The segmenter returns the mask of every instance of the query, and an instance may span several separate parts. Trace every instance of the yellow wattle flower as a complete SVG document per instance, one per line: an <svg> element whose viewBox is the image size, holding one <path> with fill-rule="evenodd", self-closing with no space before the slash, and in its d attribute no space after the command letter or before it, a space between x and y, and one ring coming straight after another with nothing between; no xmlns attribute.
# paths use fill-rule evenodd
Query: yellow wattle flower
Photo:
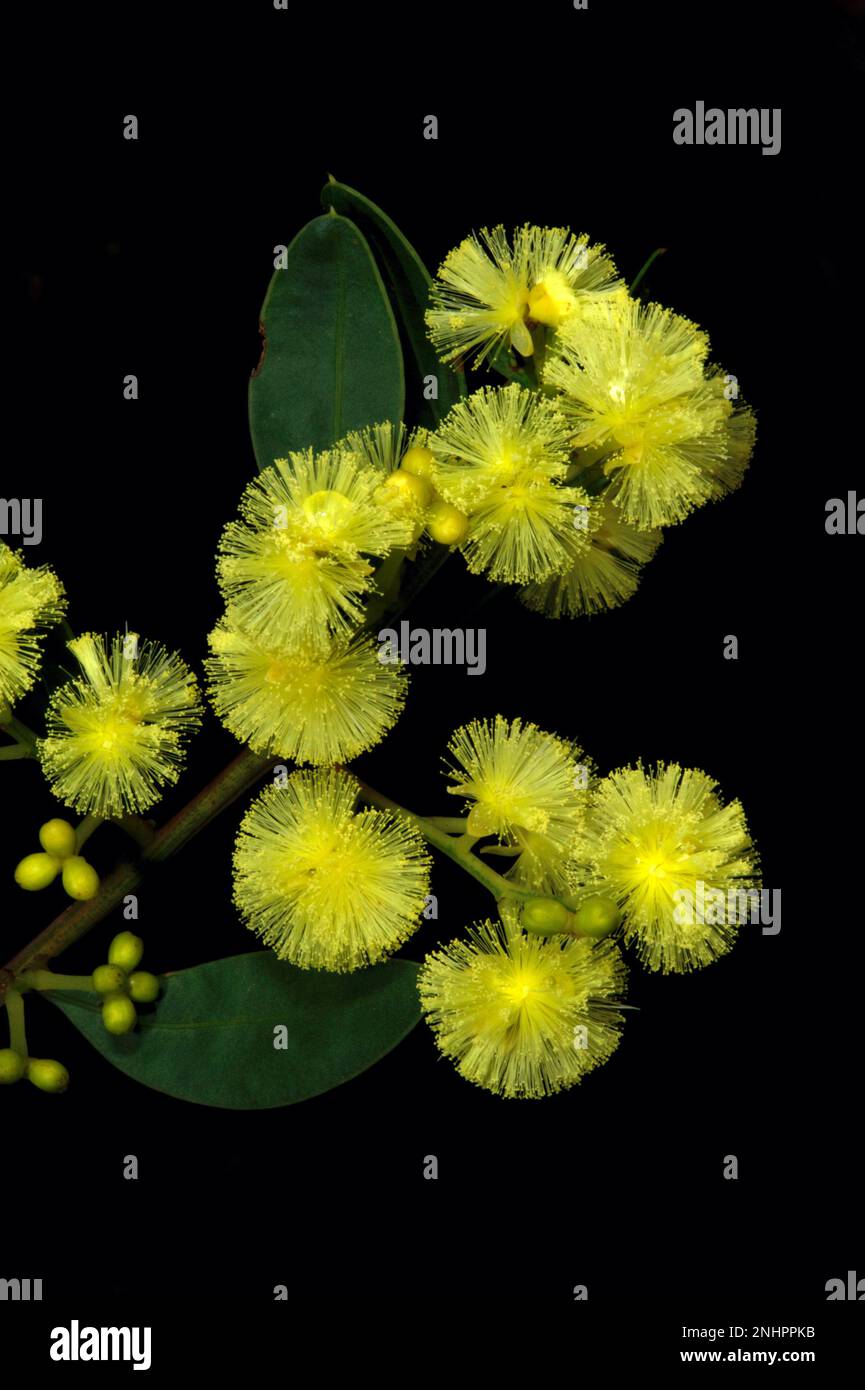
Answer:
<svg viewBox="0 0 865 1390"><path fill-rule="evenodd" d="M588 546L576 555L565 573L526 587L519 596L525 606L553 618L590 614L617 607L633 596L639 584L641 568L654 556L663 538L660 531L640 531L624 522L611 502L604 496L591 500L588 506L587 524Z"/></svg>
<svg viewBox="0 0 865 1390"><path fill-rule="evenodd" d="M563 487L569 462L568 425L554 404L544 397L513 384L502 388L483 388L455 405L428 442L436 462L435 485L442 497L469 517L469 530L460 548L472 573L486 572L492 580L520 584L540 580L567 568L572 558L588 544L582 531L574 526L574 506L587 498L580 488Z"/></svg>
<svg viewBox="0 0 865 1390"><path fill-rule="evenodd" d="M406 821L374 808L356 812L357 781L347 773L334 769L309 769L293 773L284 785L270 786L252 803L240 826L234 854L234 901L247 926L280 958L303 968L347 973L392 955L419 926L429 887L430 858L420 833Z"/></svg>
<svg viewBox="0 0 865 1390"><path fill-rule="evenodd" d="M609 940L594 944L582 938L529 936L488 920L469 930L468 940L456 940L427 956L418 978L422 1006L441 1052L454 1062L461 1077L485 1089L508 1098L539 1098L573 1086L615 1052L624 1020L619 1008L628 972L616 947Z"/></svg>
<svg viewBox="0 0 865 1390"><path fill-rule="evenodd" d="M57 799L81 812L110 817L146 810L158 800L164 788L176 781L184 761L186 741L201 723L202 708L196 680L180 657L158 644L139 640L135 634L118 635L108 640L88 633L67 644L79 665L81 674L55 691L46 714L47 736L39 741L36 752Z"/></svg>
<svg viewBox="0 0 865 1390"><path fill-rule="evenodd" d="M335 640L327 650L292 647L248 636L230 611L208 637L212 655L205 663L209 681L208 692L217 715L236 737L264 756L273 754L305 763L324 764L349 761L381 741L399 717L405 701L408 679L402 667L383 663L372 640Z"/></svg>
<svg viewBox="0 0 865 1390"><path fill-rule="evenodd" d="M590 893L600 891L616 897L624 916L624 940L635 943L640 958L651 971L681 972L705 966L727 952L735 941L739 923L735 920L701 921L697 912L689 922L681 909L683 891L696 900L700 881L707 893L756 889L758 861L739 800L722 805L715 781L701 771L664 763L649 771L638 765L617 770L593 786L571 882Z"/></svg>
<svg viewBox="0 0 865 1390"><path fill-rule="evenodd" d="M532 324L554 329L581 314L586 306L625 292L623 283L618 279L613 262L601 246L590 244L585 233L578 236L563 228L548 229L526 225L516 230L511 239L501 226L469 236L447 255L431 287L431 305L426 315L427 330L443 361L461 360L476 350L475 366L496 353L506 342L524 357L533 355Z"/></svg>
<svg viewBox="0 0 865 1390"><path fill-rule="evenodd" d="M0 704L12 705L32 688L41 664L44 631L63 617L66 605L63 586L48 566L28 567L17 553L0 541Z"/></svg>
<svg viewBox="0 0 865 1390"><path fill-rule="evenodd" d="M557 403L569 422L575 447L607 450L604 471L611 477L607 496L617 504L625 521L643 530L681 522L692 510L725 494L739 483L753 442L753 416L726 398L718 370L706 366L709 338L690 321L658 305L627 299L594 308L590 316L568 321L559 333L544 367L544 382L560 391Z"/></svg>
<svg viewBox="0 0 865 1390"><path fill-rule="evenodd" d="M364 599L372 585L373 568L368 557L384 557L392 548L409 544L414 533L411 519L381 502L382 473L345 449L316 454L309 450L278 460L248 485L241 500L241 520L230 523L222 534L217 572L221 591L246 631L269 640L326 646L331 635L346 635L362 621Z"/></svg>
<svg viewBox="0 0 865 1390"><path fill-rule="evenodd" d="M448 769L449 793L465 798L468 812L467 832L479 837L495 836L500 844L514 848L518 856L507 875L540 891L550 892L568 886L567 865L582 827L590 767L578 747L517 718L510 722L500 715L491 720L476 720L456 730L447 748L455 765Z"/></svg>

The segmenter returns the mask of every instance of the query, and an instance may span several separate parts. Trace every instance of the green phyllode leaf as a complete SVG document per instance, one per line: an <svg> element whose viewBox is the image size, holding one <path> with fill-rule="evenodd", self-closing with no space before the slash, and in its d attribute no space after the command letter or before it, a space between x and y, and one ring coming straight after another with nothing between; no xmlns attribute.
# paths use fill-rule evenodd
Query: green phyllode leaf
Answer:
<svg viewBox="0 0 865 1390"><path fill-rule="evenodd" d="M57 991L44 993L103 1056L132 1079L184 1101L231 1109L266 1109L289 1105L326 1092L366 1070L395 1047L420 1020L416 963L399 959L346 975L302 971L276 958L270 951L257 951L192 967L163 978L164 992L151 1011L140 1011L137 1031L120 1037L109 1035L101 1021L101 1000L88 993Z"/></svg>
<svg viewBox="0 0 865 1390"><path fill-rule="evenodd" d="M357 191L332 179L322 190L322 203L355 222L364 234L377 260L404 335L411 391L416 392L421 423L432 429L466 391L464 377L439 361L427 333L424 320L431 277L421 258L399 229L383 211ZM435 376L438 384L438 399L426 401L423 391L424 378Z"/></svg>
<svg viewBox="0 0 865 1390"><path fill-rule="evenodd" d="M329 448L349 431L375 423L402 420L404 404L404 369L398 334L390 304L368 244L353 222L331 213L318 217L303 227L285 252L285 268L274 271L261 312L262 356L249 384L249 418L252 441L259 470L271 465L276 458L311 447L318 451Z"/></svg>

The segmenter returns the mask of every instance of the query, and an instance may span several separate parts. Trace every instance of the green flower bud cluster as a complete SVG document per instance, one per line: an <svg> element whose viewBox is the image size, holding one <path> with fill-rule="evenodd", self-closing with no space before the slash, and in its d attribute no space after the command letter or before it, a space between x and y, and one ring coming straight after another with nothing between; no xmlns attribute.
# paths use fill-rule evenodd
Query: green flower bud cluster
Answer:
<svg viewBox="0 0 865 1390"><path fill-rule="evenodd" d="M136 969L143 956L143 941L128 930L116 935L110 944L107 963L96 967L91 976L93 989L103 997L102 1010L103 1024L109 1033L119 1036L134 1030L137 1020L136 1004L155 1002L160 990L159 980L154 974Z"/></svg>
<svg viewBox="0 0 865 1390"><path fill-rule="evenodd" d="M67 1089L69 1082L69 1074L65 1067L55 1060L34 1058L22 1055L11 1047L0 1049L0 1085L14 1083L25 1077L41 1090L50 1093L61 1093Z"/></svg>
<svg viewBox="0 0 865 1390"><path fill-rule="evenodd" d="M607 896L594 895L577 904L575 900L568 898L561 900L549 897L536 897L528 899L522 907L521 924L525 931L539 935L550 935L563 933L600 939L610 934L619 925L622 915L615 900Z"/></svg>
<svg viewBox="0 0 865 1390"><path fill-rule="evenodd" d="M76 854L76 830L70 823L56 817L42 825L38 834L43 851L24 856L15 869L15 882L26 891L39 891L49 886L60 873L65 891L73 899L83 901L93 898L99 890L100 880L96 870L80 855Z"/></svg>

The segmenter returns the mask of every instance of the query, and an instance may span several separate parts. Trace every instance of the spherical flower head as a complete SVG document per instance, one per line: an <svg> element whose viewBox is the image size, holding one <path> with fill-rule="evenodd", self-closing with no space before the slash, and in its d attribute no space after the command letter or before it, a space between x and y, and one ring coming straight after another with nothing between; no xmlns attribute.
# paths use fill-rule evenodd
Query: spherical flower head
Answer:
<svg viewBox="0 0 865 1390"><path fill-rule="evenodd" d="M80 666L80 675L55 691L47 711L47 736L39 741L37 751L44 771L58 800L80 811L108 818L144 810L155 803L165 787L176 781L184 761L186 741L201 723L202 708L196 680L180 657L156 643L139 640L136 634L117 635L110 640L88 633L67 644Z"/></svg>
<svg viewBox="0 0 865 1390"><path fill-rule="evenodd" d="M756 441L756 420L753 410L737 397L730 397L729 376L714 364L706 372L707 387L714 395L721 413L719 429L703 445L700 460L707 500L717 500L739 487L750 461Z"/></svg>
<svg viewBox="0 0 865 1390"><path fill-rule="evenodd" d="M33 686L41 663L41 646L45 630L63 617L66 605L63 586L49 567L27 567L17 553L0 541L0 704L12 705Z"/></svg>
<svg viewBox="0 0 865 1390"><path fill-rule="evenodd" d="M409 822L378 810L355 811L358 784L349 774L335 769L311 769L293 773L284 784L267 788L250 807L241 825L235 849L234 901L248 928L257 934L279 957L305 969L349 972L381 960L392 954L418 928L428 892L430 859L421 836Z"/></svg>
<svg viewBox="0 0 865 1390"><path fill-rule="evenodd" d="M583 515L574 517L585 529L590 544L575 555L568 570L545 581L526 586L519 596L525 606L552 618L589 615L619 606L633 596L639 584L642 567L652 559L662 540L662 531L640 531L624 522L617 510L605 496L586 500Z"/></svg>
<svg viewBox="0 0 865 1390"><path fill-rule="evenodd" d="M739 801L722 805L715 782L702 771L661 764L649 771L640 766L619 769L595 785L577 855L574 882L589 892L604 891L616 898L624 915L624 939L635 944L643 964L654 971L681 972L705 966L727 952L736 940L742 895L756 888L757 857ZM699 902L720 892L725 895L725 912L699 912Z"/></svg>
<svg viewBox="0 0 865 1390"><path fill-rule="evenodd" d="M468 237L446 257L431 288L431 306L425 315L429 334L444 362L462 360L476 349L475 366L507 344L524 356L533 355L532 326L539 325L554 329L580 315L587 305L625 293L612 261L601 246L590 244L585 234L577 236L563 228L546 229L527 225L515 231L511 240L501 226Z"/></svg>
<svg viewBox="0 0 865 1390"><path fill-rule="evenodd" d="M487 920L470 930L468 940L457 940L427 957L420 971L419 988L422 1006L441 1052L454 1062L461 1076L491 1092L510 1098L539 1098L578 1084L586 1073L607 1060L617 1048L624 1019L618 1008L626 980L626 969L617 948L607 940L598 944L574 938L528 936Z"/></svg>
<svg viewBox="0 0 865 1390"><path fill-rule="evenodd" d="M363 620L363 598L371 587L373 569L367 557L383 557L394 547L409 544L413 533L409 519L381 501L382 474L345 449L316 454L311 450L278 460L249 484L241 501L241 519L229 524L221 537L217 572L223 595L249 633L270 640L326 645L331 634L347 634Z"/></svg>
<svg viewBox="0 0 865 1390"><path fill-rule="evenodd" d="M476 720L456 730L448 747L455 766L449 768L450 793L467 799L468 832L478 837L495 836L501 844L516 848L518 855L508 875L540 891L553 891L568 884L567 865L583 823L588 778L587 765L578 747L517 718L510 722L500 715L491 720Z"/></svg>
<svg viewBox="0 0 865 1390"><path fill-rule="evenodd" d="M587 545L584 534L574 527L574 505L584 497L579 489L562 487L569 460L568 425L549 399L513 384L502 388L483 388L453 407L428 444L436 460L436 489L448 502L469 516L469 530L461 548L470 569L501 583L522 583L539 580L566 569L574 555Z"/></svg>
<svg viewBox="0 0 865 1390"><path fill-rule="evenodd" d="M205 663L209 679L208 693L218 716L237 738L265 756L273 754L303 763L324 764L348 761L380 742L399 717L405 701L408 678L401 666L381 663L377 647L369 640L334 640L325 652L318 648L292 647L248 636L230 611L208 637L213 656Z"/></svg>
<svg viewBox="0 0 865 1390"><path fill-rule="evenodd" d="M610 454L604 470L611 478L609 494L628 523L644 530L680 522L694 509L730 490L743 469L731 461L738 450L729 440L728 423L734 411L720 388L717 373L706 369L708 338L690 321L656 305L626 299L594 310L591 316L565 324L543 369L545 382L563 393L557 402L571 424L575 446L607 445Z"/></svg>

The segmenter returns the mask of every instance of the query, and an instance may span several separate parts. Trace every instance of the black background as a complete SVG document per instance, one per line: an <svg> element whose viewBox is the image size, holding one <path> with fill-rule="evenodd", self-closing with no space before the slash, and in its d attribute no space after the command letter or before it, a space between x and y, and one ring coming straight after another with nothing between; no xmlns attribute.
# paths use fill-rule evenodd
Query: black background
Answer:
<svg viewBox="0 0 865 1390"><path fill-rule="evenodd" d="M22 239L13 256L23 320L6 411L22 426L18 451L3 463L1 495L44 497L44 542L26 558L53 564L67 586L75 631L132 628L178 649L198 669L220 608L212 562L218 536L254 467L246 420L246 382L259 354L257 317L278 245L316 213L327 172L366 193L393 217L432 269L469 230L498 222L572 226L607 244L628 281L655 247L666 246L643 291L697 321L759 415L758 449L740 492L671 529L631 603L589 621L546 623L507 597L478 608L489 589L454 558L411 612L418 625L487 627L488 671L414 667L408 709L384 745L357 763L362 776L419 812L449 813L439 761L453 727L500 711L579 739L602 769L659 757L702 768L743 803L763 861L765 887L783 890L783 931L773 938L747 928L729 957L690 978L631 974L629 1023L616 1056L575 1090L540 1102L504 1102L461 1081L423 1025L369 1073L302 1106L257 1115L190 1107L127 1081L41 1000L28 1009L32 1051L64 1060L73 1082L61 1099L19 1085L0 1094L5 1213L0 1274L44 1278L46 1299L79 1293L269 1300L277 1283L299 1296L435 1300L543 1295L564 1300L582 1282L596 1300L714 1298L825 1300L825 1280L865 1266L853 1229L859 828L844 806L857 780L856 538L826 536L824 502L863 485L858 290L862 225L850 206L862 135L859 68L850 13L828 6L803 20L773 7L572 7L546 0L521 16L474 5L467 16L334 11L315 23L259 6L216 18L201 10L201 43L174 29L109 28L104 62L72 63L59 90L35 68L16 115L12 174ZM151 968L174 969L252 947L230 904L230 850L241 808L235 807L141 889L139 926ZM55 806L33 764L3 765L2 958L13 955L64 904L60 890L21 895L11 871ZM782 151L672 145L672 111L700 99L708 105L783 107ZM491 911L485 891L439 860L433 877L440 913L405 948L412 959ZM180 785L156 814L168 816L236 750L211 716ZM60 969L89 972L122 922L118 913L65 955ZM106 872L122 844L108 830L92 842L92 860ZM122 1180L123 1155L139 1156L140 1181ZM137 114L140 140L122 140L122 116ZM139 376L140 401L122 400L125 374ZM739 1181L722 1179L724 1155L739 1156ZM739 637L739 661L722 659L725 635ZM426 1154L439 1157L439 1181L422 1179ZM427 113L439 116L439 141L422 138Z"/></svg>

